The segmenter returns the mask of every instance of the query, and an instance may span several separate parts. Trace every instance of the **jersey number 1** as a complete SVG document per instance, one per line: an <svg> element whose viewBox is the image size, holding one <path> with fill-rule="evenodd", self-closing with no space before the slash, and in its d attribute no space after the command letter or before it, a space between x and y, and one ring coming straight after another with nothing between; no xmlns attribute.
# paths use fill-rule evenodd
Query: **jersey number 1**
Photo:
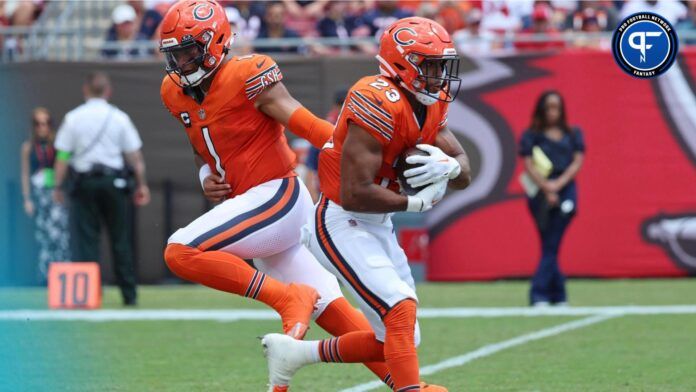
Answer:
<svg viewBox="0 0 696 392"><path fill-rule="evenodd" d="M209 127L202 127L202 133L209 153L215 161L216 170L224 180L226 176L226 173L222 165L221 159L216 151L212 140L210 134Z"/></svg>

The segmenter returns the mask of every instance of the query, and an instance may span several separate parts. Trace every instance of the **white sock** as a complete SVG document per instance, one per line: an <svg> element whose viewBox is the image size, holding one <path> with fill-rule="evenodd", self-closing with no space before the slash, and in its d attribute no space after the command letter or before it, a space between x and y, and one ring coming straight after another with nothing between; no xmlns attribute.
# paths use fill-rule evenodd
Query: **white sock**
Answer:
<svg viewBox="0 0 696 392"><path fill-rule="evenodd" d="M301 350L303 360L308 364L317 363L321 362L319 354L319 341L295 341L298 345L298 350Z"/></svg>

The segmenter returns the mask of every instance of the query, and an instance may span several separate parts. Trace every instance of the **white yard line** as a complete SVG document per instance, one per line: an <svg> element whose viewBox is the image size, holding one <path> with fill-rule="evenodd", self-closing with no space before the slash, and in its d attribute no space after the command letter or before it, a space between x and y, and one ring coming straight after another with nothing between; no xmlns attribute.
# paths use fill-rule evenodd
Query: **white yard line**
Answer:
<svg viewBox="0 0 696 392"><path fill-rule="evenodd" d="M220 321L227 322L243 320L275 320L280 318L273 310L187 310L183 309L169 310L158 310L152 309L150 310L20 310L0 311L0 320L50 321L86 321L97 322L120 321L183 321L187 320L208 321Z"/></svg>
<svg viewBox="0 0 696 392"><path fill-rule="evenodd" d="M696 314L696 305L664 305L660 306L617 306L595 307L558 307L540 308L518 307L490 308L424 308L419 310L419 318L467 318L569 316L590 316L579 320L576 320L526 334L504 341L487 345L473 351L421 368L421 374L427 376L448 369L464 365L477 359L486 357L507 349L595 324L612 318L629 315ZM268 310L160 310L152 309L130 310L8 310L0 311L0 321L83 321L98 322L121 321L138 321L195 320L229 322L243 320L275 320L279 318L275 312ZM374 390L383 385L380 381L371 381L340 392L360 392Z"/></svg>
<svg viewBox="0 0 696 392"><path fill-rule="evenodd" d="M586 316L603 314L608 315L639 315L644 314L648 315L667 314L691 314L696 313L696 305L657 305L655 306L611 306L589 307L550 307L540 308L524 307L480 308L428 308L420 309L417 317L424 318L455 318L478 317L527 317L550 316Z"/></svg>
<svg viewBox="0 0 696 392"><path fill-rule="evenodd" d="M275 320L279 318L273 310L199 310L175 309L171 310L143 309L123 310L0 310L0 321L6 320L29 321L91 321L95 322L122 321L192 320L215 321L229 322L243 320ZM530 317L557 316L627 315L691 314L696 314L696 305L666 305L662 306L618 306L596 307L558 307L540 308L518 307L488 308L424 308L419 310L419 318L427 319L431 318Z"/></svg>
<svg viewBox="0 0 696 392"><path fill-rule="evenodd" d="M533 332L500 342L487 345L475 350L462 355L450 358L435 364L420 368L420 375L425 376L430 375L448 369L461 366L477 359L486 357L507 349L545 338L554 336L602 322L609 319L621 316L621 314L601 314L573 321ZM362 384L346 389L339 392L361 392L370 391L380 387L384 384L379 381L374 381Z"/></svg>

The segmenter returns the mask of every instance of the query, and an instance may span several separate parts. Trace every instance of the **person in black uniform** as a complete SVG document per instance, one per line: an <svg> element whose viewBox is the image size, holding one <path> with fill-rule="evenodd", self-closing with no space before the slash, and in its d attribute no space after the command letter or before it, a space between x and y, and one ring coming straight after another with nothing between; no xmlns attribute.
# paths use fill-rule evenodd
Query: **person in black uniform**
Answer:
<svg viewBox="0 0 696 392"><path fill-rule="evenodd" d="M145 163L141 152L142 142L136 129L128 115L108 102L111 92L111 84L107 74L96 72L88 75L83 90L86 102L68 113L59 129L54 143L56 151L54 200L62 204L65 197L62 187L65 183L68 164L75 174L69 194L71 202L70 206L72 231L75 236L73 253L75 261L98 261L101 221L105 222L110 237L115 276L122 293L124 305L136 305L136 278L131 239L130 210L132 206L131 197L136 206L144 206L150 201L150 195L145 176ZM133 170L132 177L128 172L126 164Z"/></svg>
<svg viewBox="0 0 696 392"><path fill-rule="evenodd" d="M562 97L558 91L548 91L541 94L535 106L530 127L522 135L519 147L519 153L523 158L526 172L539 189L535 196L528 198L528 204L541 238L542 256L535 274L532 279L529 299L532 306L559 305L567 305L567 297L564 276L559 267L558 254L562 238L577 209L577 188L574 180L583 163L585 148L582 132L578 127L569 127L566 117L565 105ZM552 163L553 167L548 177L544 177L532 159L534 147L539 147Z"/></svg>

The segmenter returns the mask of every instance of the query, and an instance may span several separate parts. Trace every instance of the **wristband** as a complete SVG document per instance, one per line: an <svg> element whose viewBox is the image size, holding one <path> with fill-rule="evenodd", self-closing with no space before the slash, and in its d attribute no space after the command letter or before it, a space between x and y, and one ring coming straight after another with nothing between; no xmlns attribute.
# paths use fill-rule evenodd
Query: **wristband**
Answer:
<svg viewBox="0 0 696 392"><path fill-rule="evenodd" d="M331 137L335 127L330 123L317 117L307 109L303 107L300 107L294 111L289 119L288 126L291 132L307 140L315 147L319 149L322 149L324 145Z"/></svg>
<svg viewBox="0 0 696 392"><path fill-rule="evenodd" d="M207 177L208 176L212 174L212 170L208 164L205 164L199 168L199 180L202 188L205 190L204 185L204 181Z"/></svg>
<svg viewBox="0 0 696 392"><path fill-rule="evenodd" d="M69 161L71 157L71 153L66 151L59 150L56 155L56 159L64 162Z"/></svg>
<svg viewBox="0 0 696 392"><path fill-rule="evenodd" d="M423 209L424 203L422 199L418 197L412 196L408 196L407 203L407 207L406 211L409 212L421 212Z"/></svg>

